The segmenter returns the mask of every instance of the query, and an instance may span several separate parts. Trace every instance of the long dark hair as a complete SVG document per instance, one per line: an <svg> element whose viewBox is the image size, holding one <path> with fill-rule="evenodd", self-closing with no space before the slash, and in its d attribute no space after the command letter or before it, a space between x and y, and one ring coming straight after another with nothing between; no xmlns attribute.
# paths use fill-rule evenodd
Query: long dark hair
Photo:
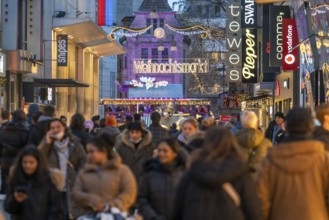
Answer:
<svg viewBox="0 0 329 220"><path fill-rule="evenodd" d="M206 133L205 140L203 145L200 151L198 151L192 155L192 162L197 160L208 161L214 161L223 159L228 156L232 156L240 160L243 158L241 153L239 149L239 146L235 138L229 130L222 128L215 127L210 129Z"/></svg>
<svg viewBox="0 0 329 220"><path fill-rule="evenodd" d="M83 115L79 113L77 113L73 115L71 119L70 128L73 130L85 130L84 125L85 119Z"/></svg>
<svg viewBox="0 0 329 220"><path fill-rule="evenodd" d="M23 158L26 156L30 156L34 157L37 161L38 163L36 172L32 175L33 184L39 185L42 184L46 183L47 179L50 179L49 174L48 165L44 156L34 145L28 145L22 149L16 159L14 163L12 172L9 180L9 184L12 185L17 185L26 184L27 180L31 178L26 175L23 169L22 164Z"/></svg>
<svg viewBox="0 0 329 220"><path fill-rule="evenodd" d="M113 149L116 143L116 135L112 135L107 133L103 133L98 136L96 136L92 138L87 141L87 144L91 144L95 146L96 147L98 151L102 151L106 152L107 156L109 160L113 158L114 151L113 150Z"/></svg>

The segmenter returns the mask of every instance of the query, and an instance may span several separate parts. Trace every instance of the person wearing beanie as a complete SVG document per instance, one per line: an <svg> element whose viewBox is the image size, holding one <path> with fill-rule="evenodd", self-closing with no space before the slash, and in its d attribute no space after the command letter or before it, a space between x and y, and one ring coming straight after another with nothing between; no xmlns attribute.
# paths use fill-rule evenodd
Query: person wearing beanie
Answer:
<svg viewBox="0 0 329 220"><path fill-rule="evenodd" d="M40 112L39 105L35 103L31 104L30 104L28 108L27 121L27 122L30 126L32 123L32 116L36 113Z"/></svg>
<svg viewBox="0 0 329 220"><path fill-rule="evenodd" d="M328 219L328 214L327 209L328 205L327 194L329 186L329 153L325 151L324 143L313 139L312 134L313 134L314 124L310 110L301 108L294 108L288 114L286 118L286 129L287 135L279 145L270 149L266 157L261 164L258 175L258 195L261 200L264 219L279 220L287 220L296 219L300 220L321 219Z"/></svg>
<svg viewBox="0 0 329 220"><path fill-rule="evenodd" d="M128 128L123 131L118 137L117 142L117 151L121 157L123 161L123 163L127 165L132 171L138 183L138 181L142 173L142 165L145 160L152 158L154 148L152 144L152 135L150 131L146 129L142 126L141 122L133 122L128 125Z"/></svg>
<svg viewBox="0 0 329 220"><path fill-rule="evenodd" d="M139 191L137 203L141 214L145 220L151 220L156 219L167 220L171 219L172 211L172 205L174 202L174 198L178 184L186 169L187 165L187 156L180 150L180 146L175 138L161 139L157 147L157 157L147 160L143 165L144 172L139 185Z"/></svg>
<svg viewBox="0 0 329 220"><path fill-rule="evenodd" d="M113 115L109 115L111 116L107 116L105 120L105 124L106 126L102 129L100 133L106 133L112 135L118 136L120 133L120 131L118 127L117 126L117 121L115 116Z"/></svg>
<svg viewBox="0 0 329 220"><path fill-rule="evenodd" d="M169 131L161 126L160 120L161 122L161 117L160 113L156 112L153 112L151 115L151 119L152 123L151 124L148 128L148 130L150 130L152 134L152 142L153 146L157 146L158 142L162 139L169 137Z"/></svg>
<svg viewBox="0 0 329 220"><path fill-rule="evenodd" d="M278 134L283 127L285 117L283 113L281 112L276 112L275 117L275 119L271 122L270 122L269 126L266 131L265 133L265 137L272 141L273 145L276 141L276 138Z"/></svg>
<svg viewBox="0 0 329 220"><path fill-rule="evenodd" d="M16 157L20 151L22 149L28 144L29 132L26 122L26 116L23 110L17 110L12 113L12 119L2 130L1 128L0 139L1 161L1 176L2 180L1 185L1 194L5 193L7 180L9 176L10 167L12 166Z"/></svg>

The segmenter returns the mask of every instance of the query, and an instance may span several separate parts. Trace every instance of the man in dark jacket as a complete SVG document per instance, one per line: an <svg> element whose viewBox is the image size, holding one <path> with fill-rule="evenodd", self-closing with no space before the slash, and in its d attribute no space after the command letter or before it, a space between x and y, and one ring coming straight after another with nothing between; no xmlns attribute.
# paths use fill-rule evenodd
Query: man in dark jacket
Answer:
<svg viewBox="0 0 329 220"><path fill-rule="evenodd" d="M118 137L117 150L122 159L124 164L125 164L131 169L133 173L136 178L137 182L142 173L142 164L145 160L150 159L153 155L153 151L154 149L152 145L152 136L151 132L146 129L142 127L141 122L133 122L129 124L128 129L124 130Z"/></svg>
<svg viewBox="0 0 329 220"><path fill-rule="evenodd" d="M266 131L265 133L265 137L272 141L273 145L275 142L275 140L277 135L282 128L282 126L284 122L284 117L285 117L283 113L281 112L277 112L275 115L275 119L271 122L270 122L269 126Z"/></svg>
<svg viewBox="0 0 329 220"><path fill-rule="evenodd" d="M38 120L38 123L30 129L29 144L34 144L32 145L38 146L43 138L47 132L49 128L49 124L52 118L54 117L55 113L55 109L54 107L49 105L50 106L46 106L43 110L43 115L40 116Z"/></svg>
<svg viewBox="0 0 329 220"><path fill-rule="evenodd" d="M1 117L2 121L1 128L4 128L9 122L10 118L10 114L7 110L3 110L1 113Z"/></svg>
<svg viewBox="0 0 329 220"><path fill-rule="evenodd" d="M318 120L321 124L320 126L315 127L314 133L314 138L325 143L326 147L326 150L329 150L329 104L323 104L319 106L317 106L316 111L316 116Z"/></svg>
<svg viewBox="0 0 329 220"><path fill-rule="evenodd" d="M125 120L125 124L124 124L120 126L119 127L120 132L121 132L127 128L129 124L133 121L133 117L130 115L126 115Z"/></svg>
<svg viewBox="0 0 329 220"><path fill-rule="evenodd" d="M6 189L6 184L9 174L9 170L20 150L27 145L28 141L29 133L26 123L26 117L25 113L21 110L16 110L12 115L12 121L7 124L1 131L0 139L1 159L1 172L2 178L1 193L4 193Z"/></svg>
<svg viewBox="0 0 329 220"><path fill-rule="evenodd" d="M148 129L151 131L152 135L152 143L155 148L160 140L169 136L169 131L161 126L160 122L161 120L161 115L157 112L153 112L151 115L151 120L152 122Z"/></svg>

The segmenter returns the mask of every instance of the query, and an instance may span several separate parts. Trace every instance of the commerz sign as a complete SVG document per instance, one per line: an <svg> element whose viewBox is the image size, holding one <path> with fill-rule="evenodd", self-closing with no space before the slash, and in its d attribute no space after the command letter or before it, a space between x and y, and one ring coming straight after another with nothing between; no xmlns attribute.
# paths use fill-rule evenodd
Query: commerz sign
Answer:
<svg viewBox="0 0 329 220"><path fill-rule="evenodd" d="M168 62L164 63L152 63L151 59L144 60L146 59L135 59L133 62L134 66L133 70L135 74L165 74L188 73L208 73L209 71L209 63L208 59L185 59L181 62L177 59L169 59Z"/></svg>

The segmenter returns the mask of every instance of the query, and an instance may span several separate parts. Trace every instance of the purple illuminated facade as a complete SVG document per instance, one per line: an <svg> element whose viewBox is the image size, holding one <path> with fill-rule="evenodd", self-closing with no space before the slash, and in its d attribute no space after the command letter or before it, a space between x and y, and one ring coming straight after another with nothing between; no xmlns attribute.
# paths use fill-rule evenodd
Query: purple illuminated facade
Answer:
<svg viewBox="0 0 329 220"><path fill-rule="evenodd" d="M172 11L170 7L166 1L157 0L155 5L151 0L144 0L144 1L137 12L135 12L135 18L129 27L134 29L139 28L143 28L153 24L153 27L144 34L133 37L126 37L122 40L122 44L126 51L126 54L122 56L121 75L121 83L127 86L133 80L139 81L141 77L154 77L156 82L163 81L167 81L169 85L159 88L138 88L131 86L121 95L124 98L144 97L147 98L183 98L184 76L183 74L168 73L148 73L138 74L134 72L134 60L152 60L152 63L168 63L169 59L181 61L186 57L188 46L183 35L170 31L166 26L166 24L173 26L178 27L179 23L176 18L176 12ZM165 32L165 37L158 39L154 36L154 29L162 27ZM154 6L156 5L155 9L157 13L157 18L152 18L150 14ZM163 44L163 50L159 50L159 45ZM175 50L171 49L174 44L177 49Z"/></svg>

